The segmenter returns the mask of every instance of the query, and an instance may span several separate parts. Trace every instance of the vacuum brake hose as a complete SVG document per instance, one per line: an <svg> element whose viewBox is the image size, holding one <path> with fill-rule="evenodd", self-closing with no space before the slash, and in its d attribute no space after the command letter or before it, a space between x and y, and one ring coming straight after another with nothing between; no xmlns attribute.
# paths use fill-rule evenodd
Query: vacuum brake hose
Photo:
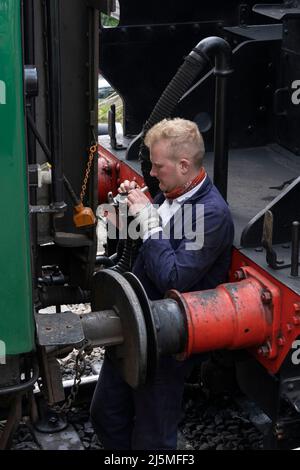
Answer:
<svg viewBox="0 0 300 470"><path fill-rule="evenodd" d="M127 151L127 159L132 159L136 158L137 149L139 149L139 157L145 182L149 188L152 197L157 193L158 184L156 179L150 176L151 164L149 157L149 152L144 143L143 139L147 131L155 124L163 119L171 116L178 102L191 86L196 78L214 58L215 67L214 71L215 75L226 76L232 72L231 63L231 49L228 43L223 39L219 37L209 37L200 41L194 49L190 52L177 72L162 94L155 106L150 116L144 125L142 131L132 142Z"/></svg>

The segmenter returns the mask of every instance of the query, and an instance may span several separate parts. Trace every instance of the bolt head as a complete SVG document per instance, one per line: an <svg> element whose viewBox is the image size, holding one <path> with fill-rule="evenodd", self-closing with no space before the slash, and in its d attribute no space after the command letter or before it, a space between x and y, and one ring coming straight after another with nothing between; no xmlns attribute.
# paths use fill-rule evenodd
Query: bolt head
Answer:
<svg viewBox="0 0 300 470"><path fill-rule="evenodd" d="M243 270L240 269L238 270L234 273L234 278L237 282L238 281L245 279L245 275L243 271Z"/></svg>
<svg viewBox="0 0 300 470"><path fill-rule="evenodd" d="M268 356L270 352L270 348L269 348L268 344L263 344L263 345L259 347L257 351L259 355L261 355L265 357L267 357Z"/></svg>
<svg viewBox="0 0 300 470"><path fill-rule="evenodd" d="M263 303L267 304L271 302L272 300L272 295L270 291L268 290L264 290L261 295L261 299Z"/></svg>
<svg viewBox="0 0 300 470"><path fill-rule="evenodd" d="M58 421L58 418L55 416L51 416L48 421L50 423L48 424L55 425L56 425Z"/></svg>

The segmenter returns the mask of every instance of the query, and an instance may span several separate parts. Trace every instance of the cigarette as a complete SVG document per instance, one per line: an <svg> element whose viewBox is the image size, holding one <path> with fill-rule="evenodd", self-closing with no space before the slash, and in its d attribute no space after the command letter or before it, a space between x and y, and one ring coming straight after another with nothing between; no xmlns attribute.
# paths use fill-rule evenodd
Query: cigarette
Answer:
<svg viewBox="0 0 300 470"><path fill-rule="evenodd" d="M142 188L134 188L134 189L138 189L143 193L147 192L149 188L147 187L149 186L145 186ZM126 192L122 192L124 193L118 193L122 196L126 196L130 193ZM129 192L133 190L133 189L130 189Z"/></svg>

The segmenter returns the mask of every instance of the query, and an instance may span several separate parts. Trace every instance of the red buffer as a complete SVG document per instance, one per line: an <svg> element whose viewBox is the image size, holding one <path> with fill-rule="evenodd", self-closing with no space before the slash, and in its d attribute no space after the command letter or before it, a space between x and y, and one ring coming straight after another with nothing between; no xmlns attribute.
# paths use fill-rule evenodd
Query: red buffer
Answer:
<svg viewBox="0 0 300 470"><path fill-rule="evenodd" d="M269 344L269 355L277 355L277 338L280 320L280 314L281 294L278 288L250 267L245 267L236 272L236 278L241 281L221 285L214 289L199 292L181 293L174 290L168 292L167 296L177 301L186 318L188 331L188 338L183 357L202 352L220 349L242 349L256 347L265 344Z"/></svg>

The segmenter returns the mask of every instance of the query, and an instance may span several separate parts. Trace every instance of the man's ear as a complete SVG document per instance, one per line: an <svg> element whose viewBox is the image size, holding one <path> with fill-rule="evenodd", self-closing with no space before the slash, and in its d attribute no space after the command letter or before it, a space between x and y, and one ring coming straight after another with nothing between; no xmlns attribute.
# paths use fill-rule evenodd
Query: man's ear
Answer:
<svg viewBox="0 0 300 470"><path fill-rule="evenodd" d="M182 174L186 174L189 171L190 167L190 161L188 159L184 158L182 158L179 163L180 169L182 172Z"/></svg>

